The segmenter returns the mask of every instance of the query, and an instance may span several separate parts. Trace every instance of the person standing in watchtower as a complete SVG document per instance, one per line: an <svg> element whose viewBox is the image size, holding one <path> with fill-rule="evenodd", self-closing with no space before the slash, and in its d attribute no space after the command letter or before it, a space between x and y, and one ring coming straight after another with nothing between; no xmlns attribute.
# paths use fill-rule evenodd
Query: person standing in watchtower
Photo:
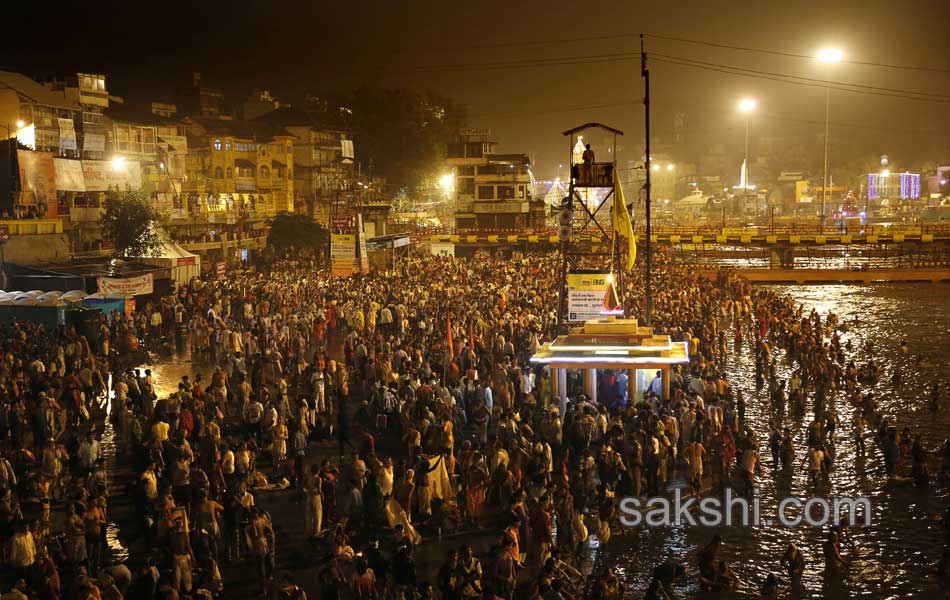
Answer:
<svg viewBox="0 0 950 600"><path fill-rule="evenodd" d="M589 184L593 182L593 174L594 170L593 167L595 160L595 155L589 143L585 145L585 150L582 155L584 174L584 180Z"/></svg>

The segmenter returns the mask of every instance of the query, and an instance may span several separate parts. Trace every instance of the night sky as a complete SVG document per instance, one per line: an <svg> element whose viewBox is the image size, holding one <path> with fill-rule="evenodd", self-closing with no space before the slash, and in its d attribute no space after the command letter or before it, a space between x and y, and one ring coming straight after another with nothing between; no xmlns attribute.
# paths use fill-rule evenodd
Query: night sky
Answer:
<svg viewBox="0 0 950 600"><path fill-rule="evenodd" d="M171 90L199 69L207 81L241 96L254 89L270 89L274 96L294 101L303 94L365 85L410 87L441 92L466 105L471 126L490 128L505 152L529 152L539 178L551 177L568 156L561 130L596 119L626 131L622 159L636 159L642 152L642 85L638 57L640 33L812 56L821 46L840 46L847 60L931 69L888 68L847 62L830 66L806 59L648 38L648 52L764 72L838 81L902 91L926 92L934 102L833 90L831 106L832 138L850 142L847 152L864 157L887 153L897 165L950 160L950 1L915 0L911 2L823 1L742 2L688 1L657 2L514 0L441 1L251 2L240 1L124 2L9 4L4 7L5 32L0 53L0 67L42 77L82 70L107 73L110 92L135 100L172 99ZM752 122L753 136L790 136L814 140L817 157L824 124L824 89L658 62L651 65L654 106L654 144L670 141L678 114L692 155L719 141L732 150L742 144L743 121L734 108L740 96L755 96L760 107Z"/></svg>

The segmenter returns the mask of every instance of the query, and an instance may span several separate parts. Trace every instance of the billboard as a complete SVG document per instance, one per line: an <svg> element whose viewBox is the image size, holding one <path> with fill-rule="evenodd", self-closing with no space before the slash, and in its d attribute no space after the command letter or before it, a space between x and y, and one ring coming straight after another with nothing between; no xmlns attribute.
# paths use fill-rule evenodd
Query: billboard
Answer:
<svg viewBox="0 0 950 600"><path fill-rule="evenodd" d="M331 276L345 276L352 275L356 269L356 234L331 234L331 245L330 249L331 265Z"/></svg>
<svg viewBox="0 0 950 600"><path fill-rule="evenodd" d="M55 173L53 158L53 154L49 152L37 152L26 150L17 150L17 157L24 205L35 205L56 206L56 196Z"/></svg>
<svg viewBox="0 0 950 600"><path fill-rule="evenodd" d="M568 310L568 321L576 322L602 318L604 307L604 300L608 283L609 272L585 272L581 273L567 273Z"/></svg>

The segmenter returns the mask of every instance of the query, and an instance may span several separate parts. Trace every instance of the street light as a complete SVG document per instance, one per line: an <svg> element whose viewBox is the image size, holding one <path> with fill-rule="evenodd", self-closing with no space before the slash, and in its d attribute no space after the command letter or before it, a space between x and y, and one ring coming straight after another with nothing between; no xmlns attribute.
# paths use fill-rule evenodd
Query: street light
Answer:
<svg viewBox="0 0 950 600"><path fill-rule="evenodd" d="M828 183L828 151L829 129L830 99L830 86L826 86L826 100L825 123L824 148L823 171L823 180L821 202L819 230L823 232L823 226L825 218L825 211ZM840 49L834 48L823 48L818 51L817 58L819 62L827 64L834 64L843 61L843 53Z"/></svg>
<svg viewBox="0 0 950 600"><path fill-rule="evenodd" d="M451 192L454 188L455 181L454 180L454 173L446 173L440 177L439 185L444 192L447 193Z"/></svg>
<svg viewBox="0 0 950 600"><path fill-rule="evenodd" d="M745 114L745 144L744 175L741 187L745 190L748 186L749 174L749 129L750 119L749 115L757 109L757 101L752 98L743 98L738 105L739 112Z"/></svg>

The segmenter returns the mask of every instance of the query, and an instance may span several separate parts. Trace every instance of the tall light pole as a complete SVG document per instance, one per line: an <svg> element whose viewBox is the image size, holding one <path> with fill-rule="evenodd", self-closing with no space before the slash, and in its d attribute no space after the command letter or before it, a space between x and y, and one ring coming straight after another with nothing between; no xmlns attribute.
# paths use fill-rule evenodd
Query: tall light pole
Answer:
<svg viewBox="0 0 950 600"><path fill-rule="evenodd" d="M830 101L830 86L826 86L825 126L824 141L823 180L820 212L819 231L822 232L825 219L825 214L826 200L828 188L828 151L829 129ZM828 64L840 63L843 58L843 53L840 49L834 48L822 48L817 54L817 58L820 62Z"/></svg>
<svg viewBox="0 0 950 600"><path fill-rule="evenodd" d="M749 98L743 98L738 105L739 112L745 114L745 143L744 174L743 189L748 189L749 185L749 136L750 114L757 108L757 103L755 99Z"/></svg>

